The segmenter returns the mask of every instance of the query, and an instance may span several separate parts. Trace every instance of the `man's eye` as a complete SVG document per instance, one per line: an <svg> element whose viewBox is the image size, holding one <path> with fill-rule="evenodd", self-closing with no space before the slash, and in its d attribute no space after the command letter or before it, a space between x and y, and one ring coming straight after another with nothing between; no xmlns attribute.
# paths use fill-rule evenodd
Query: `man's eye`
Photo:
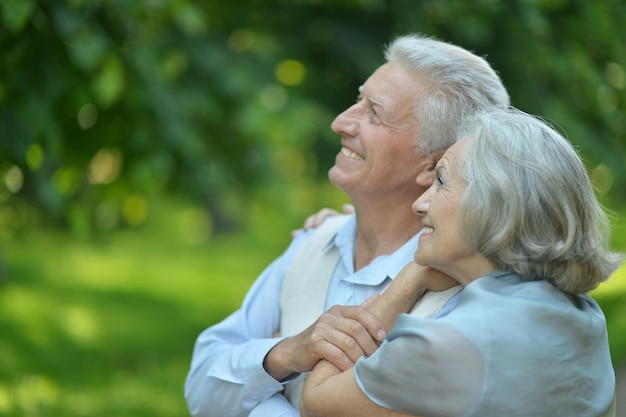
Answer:
<svg viewBox="0 0 626 417"><path fill-rule="evenodd" d="M441 175L438 175L436 176L437 188L442 188L444 185L444 181Z"/></svg>

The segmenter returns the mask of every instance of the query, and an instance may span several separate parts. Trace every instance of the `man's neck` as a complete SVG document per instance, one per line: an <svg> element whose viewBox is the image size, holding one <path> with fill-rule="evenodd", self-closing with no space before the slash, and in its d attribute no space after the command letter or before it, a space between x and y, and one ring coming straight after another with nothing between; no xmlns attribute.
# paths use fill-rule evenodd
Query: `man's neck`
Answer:
<svg viewBox="0 0 626 417"><path fill-rule="evenodd" d="M396 206L392 209L375 210L370 206L362 209L356 205L357 231L354 264L354 269L357 271L370 264L376 257L393 253L419 232L422 226L421 219L411 211L410 204Z"/></svg>

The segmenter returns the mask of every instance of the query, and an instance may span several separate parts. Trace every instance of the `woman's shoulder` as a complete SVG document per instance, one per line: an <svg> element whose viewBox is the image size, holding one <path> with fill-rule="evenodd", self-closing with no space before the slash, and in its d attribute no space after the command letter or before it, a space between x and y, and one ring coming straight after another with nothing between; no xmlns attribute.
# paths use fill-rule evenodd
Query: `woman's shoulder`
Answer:
<svg viewBox="0 0 626 417"><path fill-rule="evenodd" d="M549 281L540 279L528 280L513 272L494 271L468 285L460 294L460 307L471 307L472 303L478 301L484 307L511 310L516 308L531 309L543 308L553 310L577 310L585 312L601 313L599 306L588 294L570 294L562 291Z"/></svg>
<svg viewBox="0 0 626 417"><path fill-rule="evenodd" d="M424 323L423 319L406 315L399 317L396 323L397 333L411 333L418 329L441 326L445 325L454 328L471 340L496 331L510 333L510 329L525 330L535 334L550 333L556 329L560 332L567 333L565 329L586 328L590 334L599 334L605 331L606 324L602 311L596 302L587 295L573 295L562 292L549 282L540 280L528 281L514 273L496 271L471 283L460 292L454 308L445 316L436 320L437 323Z"/></svg>

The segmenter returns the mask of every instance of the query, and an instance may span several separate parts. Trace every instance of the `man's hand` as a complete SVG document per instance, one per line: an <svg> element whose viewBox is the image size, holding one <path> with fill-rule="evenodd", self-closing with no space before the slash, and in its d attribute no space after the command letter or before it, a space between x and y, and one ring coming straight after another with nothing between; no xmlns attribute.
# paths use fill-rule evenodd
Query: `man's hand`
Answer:
<svg viewBox="0 0 626 417"><path fill-rule="evenodd" d="M285 339L276 345L267 355L263 364L266 371L277 380L281 381L292 374L311 371L316 364L322 359L326 359L341 370L346 370L352 367L358 358L365 355L369 356L375 351L386 335L383 325L368 309L368 302L360 306L333 306L326 312L311 326L299 334Z"/></svg>
<svg viewBox="0 0 626 417"><path fill-rule="evenodd" d="M316 213L306 218L302 229L296 229L291 232L291 236L294 237L302 231L306 231L310 229L315 228L321 224L328 217L335 216L341 214L337 211L333 209L328 208L324 208ZM345 203L342 207L342 212L345 214L350 214L354 213L354 206Z"/></svg>

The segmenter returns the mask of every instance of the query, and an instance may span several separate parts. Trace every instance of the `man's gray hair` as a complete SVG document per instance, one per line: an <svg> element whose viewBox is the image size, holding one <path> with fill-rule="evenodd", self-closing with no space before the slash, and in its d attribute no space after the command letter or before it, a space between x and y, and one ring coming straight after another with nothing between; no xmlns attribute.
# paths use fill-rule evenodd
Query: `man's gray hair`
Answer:
<svg viewBox="0 0 626 417"><path fill-rule="evenodd" d="M385 49L386 62L397 62L410 73L414 74L424 81L425 91L417 99L415 113L419 122L419 135L416 139L417 150L427 155L450 147L455 141L457 128L464 115L492 105L507 107L510 102L509 96L499 76L484 59L461 47L429 37L416 34L397 37Z"/></svg>

